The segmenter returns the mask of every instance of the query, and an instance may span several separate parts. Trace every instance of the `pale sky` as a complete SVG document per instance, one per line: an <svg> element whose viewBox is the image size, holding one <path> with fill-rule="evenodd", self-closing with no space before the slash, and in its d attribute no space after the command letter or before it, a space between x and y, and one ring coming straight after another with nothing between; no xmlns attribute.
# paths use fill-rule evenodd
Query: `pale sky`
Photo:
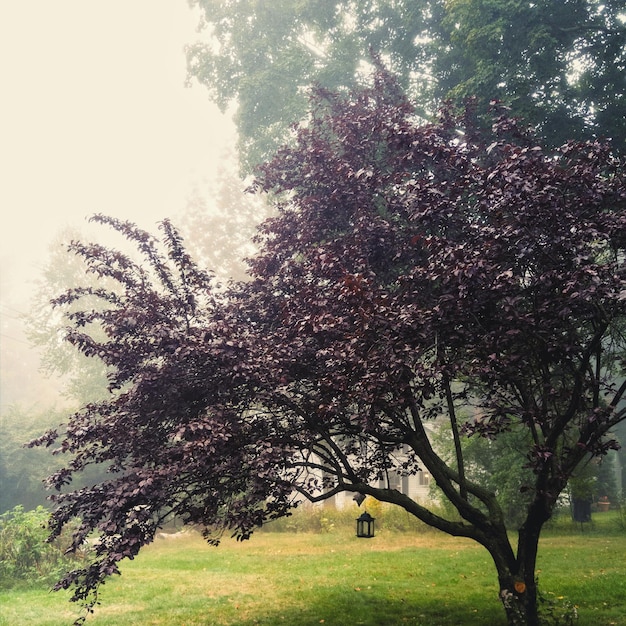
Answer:
<svg viewBox="0 0 626 626"><path fill-rule="evenodd" d="M83 227L85 216L99 212L132 219L151 229L159 219L181 211L193 185L214 170L226 145L235 141L232 126L209 101L206 89L198 84L186 89L184 45L204 36L196 32L198 20L185 0L1 0L0 7L0 268L2 279L0 298L11 298L16 288L33 276L46 258L49 243L66 224Z"/></svg>
<svg viewBox="0 0 626 626"><path fill-rule="evenodd" d="M206 89L198 84L186 89L184 46L203 37L195 31L199 20L184 0L0 0L0 352L1 368L0 403L2 407L43 395L35 378L36 358L22 335L19 315L27 311L34 283L49 256L50 245L68 225L87 231L86 217L99 212L138 222L142 227L155 231L155 222L183 211L191 191L214 173L228 146L235 142L233 126L209 101Z"/></svg>

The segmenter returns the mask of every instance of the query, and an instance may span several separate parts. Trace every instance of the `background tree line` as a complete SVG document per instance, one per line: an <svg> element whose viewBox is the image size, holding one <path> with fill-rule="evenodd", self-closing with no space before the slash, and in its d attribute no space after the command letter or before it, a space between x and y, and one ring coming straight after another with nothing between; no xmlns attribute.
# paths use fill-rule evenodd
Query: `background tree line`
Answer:
<svg viewBox="0 0 626 626"><path fill-rule="evenodd" d="M345 1L307 0L248 1L192 0L191 4L202 9L204 24L213 35L213 43L188 46L189 75L206 86L212 99L225 109L233 105L239 133L239 149L244 172L265 159L289 136L289 125L307 116L308 90L314 83L330 89L348 89L364 79L371 51L376 52L399 78L424 120L432 117L443 100L476 97L480 106L498 98L540 132L548 146L556 146L571 138L611 137L618 152L626 150L626 17L621 0L598 3L588 0L540 0L531 3L520 0L384 0Z"/></svg>

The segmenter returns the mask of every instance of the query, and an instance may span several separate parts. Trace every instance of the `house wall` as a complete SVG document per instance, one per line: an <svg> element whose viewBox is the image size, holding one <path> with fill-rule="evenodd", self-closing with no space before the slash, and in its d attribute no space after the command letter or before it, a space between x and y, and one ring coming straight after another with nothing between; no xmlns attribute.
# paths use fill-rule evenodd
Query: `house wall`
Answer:
<svg viewBox="0 0 626 626"><path fill-rule="evenodd" d="M408 476L404 476L392 471L389 472L388 480L381 480L377 486L381 488L388 488L395 489L408 496L415 501L422 502L428 501L431 497L430 492L430 475L424 469L415 475ZM324 505L340 509L353 505L355 493L350 492L342 492L325 501Z"/></svg>

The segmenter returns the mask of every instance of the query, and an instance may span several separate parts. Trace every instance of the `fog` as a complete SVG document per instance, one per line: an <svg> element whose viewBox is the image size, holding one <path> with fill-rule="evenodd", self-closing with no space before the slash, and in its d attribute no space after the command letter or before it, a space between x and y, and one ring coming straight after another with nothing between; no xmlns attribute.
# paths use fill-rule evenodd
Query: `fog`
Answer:
<svg viewBox="0 0 626 626"><path fill-rule="evenodd" d="M143 0L98 2L94 0L30 1L8 0L0 4L0 60L2 84L0 143L0 294L2 325L0 348L3 364L2 407L15 397L7 398L7 357L30 366L34 362L15 319L27 309L34 282L49 255L49 247L57 234L69 226L86 229L86 217L98 212L136 221L150 230L164 216L174 216L183 209L193 187L212 174L228 145L234 142L234 127L209 101L205 89L197 84L186 89L184 45L202 37L196 30L198 19L184 0Z"/></svg>

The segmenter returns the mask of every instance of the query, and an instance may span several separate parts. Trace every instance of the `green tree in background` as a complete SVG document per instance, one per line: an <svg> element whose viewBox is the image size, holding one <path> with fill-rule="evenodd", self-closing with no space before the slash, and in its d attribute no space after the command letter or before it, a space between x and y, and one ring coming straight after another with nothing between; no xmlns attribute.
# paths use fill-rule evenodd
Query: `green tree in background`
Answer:
<svg viewBox="0 0 626 626"><path fill-rule="evenodd" d="M477 96L483 99L501 99L511 106L514 113L538 128L551 146L560 145L569 139L584 139L596 134L611 138L622 153L626 148L626 10L622 0L611 0L601 3L585 0L540 0L534 3L515 0L450 0L440 23L434 25L434 38L438 45L433 61L439 97Z"/></svg>
<svg viewBox="0 0 626 626"><path fill-rule="evenodd" d="M13 406L4 410L0 420L0 513L22 504L28 510L46 503L47 494L43 485L43 478L60 465L60 460L24 447L25 443L41 432L42 428L51 427L64 418L66 413L59 410L49 409L42 411L41 407L30 406L26 407Z"/></svg>
<svg viewBox="0 0 626 626"><path fill-rule="evenodd" d="M509 528L517 528L522 524L525 512L532 498L533 471L528 467L527 449L532 445L527 430L513 426L510 431L501 434L496 438L471 437L462 439L463 455L467 468L467 472L475 481L495 494ZM452 435L449 427L441 425L435 438L436 444L448 462L452 462L455 454ZM433 496L447 506L436 486L432 485Z"/></svg>
<svg viewBox="0 0 626 626"><path fill-rule="evenodd" d="M248 171L269 156L288 136L290 125L306 116L310 86L315 83L334 89L352 88L362 77L372 50L380 55L408 90L422 115L428 118L444 98L474 96L484 100L499 99L512 107L512 112L538 127L550 145L559 145L567 139L585 139L595 135L611 137L622 153L626 145L626 13L621 0L609 0L601 4L588 0L539 0L533 3L516 0L377 0L346 1L328 0L189 0L201 9L213 42L188 46L188 74L207 87L212 99L224 109L235 104L243 170Z"/></svg>
<svg viewBox="0 0 626 626"><path fill-rule="evenodd" d="M240 137L241 162L245 171L270 157L278 146L284 143L291 124L305 117L309 107L309 88L314 82L333 89L353 87L360 76L359 70L370 57L370 49L379 50L391 57L390 65L406 84L408 80L426 87L431 79L420 80L413 69L427 66L429 56L424 48L416 43L429 33L427 13L430 5L412 0L343 2L323 0L222 1L212 0L191 0L190 4L200 7L214 42L188 46L188 73L208 88L212 99L223 109L236 102L236 119Z"/></svg>
<svg viewBox="0 0 626 626"><path fill-rule="evenodd" d="M247 267L245 259L254 255L258 250L253 240L259 224L271 214L271 207L260 197L245 192L245 183L237 175L236 156L232 153L227 155L224 163L218 170L214 181L208 191L199 188L194 190L185 207L180 224L180 230L193 257L202 265L210 269L222 284L230 280L245 280L247 275Z"/></svg>
<svg viewBox="0 0 626 626"><path fill-rule="evenodd" d="M50 307L50 302L55 295L71 286L85 283L85 265L74 255L68 254L67 248L72 240L79 239L82 235L76 230L67 230L60 233L51 245L49 258L41 273L31 304L30 312L25 319L27 337L31 344L41 350L41 369L47 376L59 376L61 394L70 404L80 404L101 398L106 385L106 367L96 359L89 359L69 347L64 339L66 322L61 315Z"/></svg>
<svg viewBox="0 0 626 626"><path fill-rule="evenodd" d="M73 285L82 284L89 280L85 273L84 263L74 255L68 254L67 248L71 240L80 238L81 234L74 230L66 230L59 233L50 248L50 255L38 281L28 314L23 317L27 340L39 352L41 372L52 380L51 389L57 391L48 395L34 394L30 403L18 402L3 408L0 417L0 513L21 505L28 510L47 503L47 494L43 486L43 478L61 465L58 457L51 458L23 446L42 430L63 421L67 415L78 406L105 398L107 369L100 360L86 357L70 347L65 340L67 322L59 313L51 308L50 301L55 295ZM96 467L87 477L78 479L80 484L101 477ZM21 385L28 385L28 381L22 380ZM97 336L98 330L91 329Z"/></svg>

